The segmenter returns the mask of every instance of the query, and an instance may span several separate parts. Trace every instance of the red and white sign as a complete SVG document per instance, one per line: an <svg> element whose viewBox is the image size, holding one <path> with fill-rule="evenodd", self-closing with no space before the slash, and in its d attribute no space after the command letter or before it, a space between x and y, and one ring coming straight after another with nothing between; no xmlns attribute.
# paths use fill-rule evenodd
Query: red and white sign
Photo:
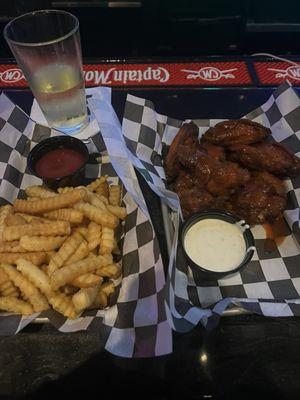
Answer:
<svg viewBox="0 0 300 400"><path fill-rule="evenodd" d="M6 66L6 65L2 66L1 64L0 69L0 77L1 85L4 86L8 86L15 85L19 86L19 81L22 86L26 83L26 82L22 72L17 66L10 65Z"/></svg>
<svg viewBox="0 0 300 400"><path fill-rule="evenodd" d="M277 85L287 80L288 80L294 85L300 85L300 62L292 64L287 62L275 61L271 61L267 62L254 62L254 66L260 83L264 85L268 85L272 84Z"/></svg>
<svg viewBox="0 0 300 400"><path fill-rule="evenodd" d="M84 65L85 75L85 79L87 86L103 85L114 86L212 86L250 85L252 82L245 62L218 62L210 63L206 62L204 63L179 63L147 64L116 64Z"/></svg>
<svg viewBox="0 0 300 400"><path fill-rule="evenodd" d="M239 68L233 68L225 70L221 70L213 66L206 66L208 67L203 67L198 70L199 71L187 70L182 70L183 72L187 72L188 74L185 79L198 79L198 78L204 81L211 82L216 82L220 80L221 78L230 79L234 79L237 77L231 72L239 70L237 69Z"/></svg>
<svg viewBox="0 0 300 400"><path fill-rule="evenodd" d="M116 63L104 64L87 64L83 66L86 86L113 86L117 87L136 86L233 86L250 85L252 81L245 61L229 62L176 63L138 64L120 64ZM27 87L28 85L21 71L16 65L8 64L2 64L0 67L0 87Z"/></svg>

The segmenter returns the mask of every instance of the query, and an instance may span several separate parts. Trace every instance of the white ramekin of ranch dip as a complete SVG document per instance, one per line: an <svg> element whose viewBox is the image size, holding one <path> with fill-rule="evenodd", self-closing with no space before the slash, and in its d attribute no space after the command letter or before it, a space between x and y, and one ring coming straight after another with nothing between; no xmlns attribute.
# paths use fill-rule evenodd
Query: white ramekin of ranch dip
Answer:
<svg viewBox="0 0 300 400"><path fill-rule="evenodd" d="M180 236L182 249L190 267L199 273L205 278L210 279L219 279L227 275L238 272L248 264L252 257L255 249L254 243L254 239L249 226L244 220L240 220L231 214L218 210L209 210L194 214L183 224Z"/></svg>

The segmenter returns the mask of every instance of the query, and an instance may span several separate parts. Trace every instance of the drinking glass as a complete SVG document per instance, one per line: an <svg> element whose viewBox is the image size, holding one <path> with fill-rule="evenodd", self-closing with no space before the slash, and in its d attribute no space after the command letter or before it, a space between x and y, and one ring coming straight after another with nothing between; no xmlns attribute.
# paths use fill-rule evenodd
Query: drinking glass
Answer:
<svg viewBox="0 0 300 400"><path fill-rule="evenodd" d="M84 81L82 67L82 59L78 19L73 15L67 12L58 10L40 10L25 14L14 19L4 27L4 36L34 95L50 126L71 135L82 129L88 122Z"/></svg>

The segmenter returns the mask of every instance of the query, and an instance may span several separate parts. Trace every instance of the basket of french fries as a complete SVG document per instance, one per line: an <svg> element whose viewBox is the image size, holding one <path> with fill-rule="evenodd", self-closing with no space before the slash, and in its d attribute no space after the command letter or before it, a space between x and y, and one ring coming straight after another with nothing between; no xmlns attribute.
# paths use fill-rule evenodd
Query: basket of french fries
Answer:
<svg viewBox="0 0 300 400"><path fill-rule="evenodd" d="M116 227L126 218L126 208L120 206L121 196L121 185L109 185L105 175L85 186L61 188L56 192L42 186L30 186L25 189L27 199L16 199L12 205L3 205L0 210L0 309L9 312L29 315L47 310L51 307L66 317L72 319L79 317L87 309L102 309L108 307L110 295L114 292L115 285L114 281L121 276L120 253L115 234Z"/></svg>
<svg viewBox="0 0 300 400"><path fill-rule="evenodd" d="M15 334L33 321L49 322L61 332L90 331L102 333L106 349L116 355L126 357L158 356L172 351L172 338L164 307L164 291L165 279L159 245L144 198L125 146L119 121L107 95L107 88L92 89L88 99L89 108L97 120L101 133L92 133L86 144L89 153L82 186L59 188L55 191L43 185L41 179L28 168L28 157L32 149L43 140L60 134L33 121L3 94L0 97L0 120L5 122L0 127L0 335Z"/></svg>

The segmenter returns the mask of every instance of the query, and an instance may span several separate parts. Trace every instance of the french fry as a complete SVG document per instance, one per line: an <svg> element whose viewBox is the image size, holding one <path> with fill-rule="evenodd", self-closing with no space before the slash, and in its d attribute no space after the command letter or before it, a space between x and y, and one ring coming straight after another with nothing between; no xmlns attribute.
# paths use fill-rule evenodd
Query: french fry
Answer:
<svg viewBox="0 0 300 400"><path fill-rule="evenodd" d="M113 292L114 294L115 288L115 286L113 281L110 281L103 283L100 288L100 290L104 292L107 296L108 298Z"/></svg>
<svg viewBox="0 0 300 400"><path fill-rule="evenodd" d="M19 271L33 284L46 296L48 300L55 295L54 291L52 289L50 284L50 280L46 273L30 262L24 259L19 259L17 263L17 270Z"/></svg>
<svg viewBox="0 0 300 400"><path fill-rule="evenodd" d="M100 243L101 235L101 226L92 221L91 221L88 226L88 231L87 236L89 251L91 251L97 247Z"/></svg>
<svg viewBox="0 0 300 400"><path fill-rule="evenodd" d="M17 214L8 214L5 220L5 225L7 226L18 225L22 225L27 223L27 222L21 215Z"/></svg>
<svg viewBox="0 0 300 400"><path fill-rule="evenodd" d="M15 297L7 296L3 296L5 297L0 297L0 309L9 312L11 312L24 315L30 315L34 313L34 311L32 307L29 303L22 300L18 299Z"/></svg>
<svg viewBox="0 0 300 400"><path fill-rule="evenodd" d="M14 241L10 242L0 242L0 253L5 252L11 252L15 253L18 252L18 253L22 252L26 252L27 250L22 247L21 246L19 241Z"/></svg>
<svg viewBox="0 0 300 400"><path fill-rule="evenodd" d="M61 187L57 189L57 190L59 194L63 194L68 193L74 190L74 187Z"/></svg>
<svg viewBox="0 0 300 400"><path fill-rule="evenodd" d="M71 229L70 227L70 223L66 221L53 221L46 224L42 223L35 223L22 225L5 227L3 231L3 241L13 241L19 239L23 236L53 236L66 235L70 234Z"/></svg>
<svg viewBox="0 0 300 400"><path fill-rule="evenodd" d="M19 212L33 214L43 214L55 210L67 207L79 201L85 200L86 196L86 191L82 189L75 189L70 192L64 194L60 194L54 197L47 198L34 201L23 200L21 199L16 199L13 205L14 212Z"/></svg>
<svg viewBox="0 0 300 400"><path fill-rule="evenodd" d="M71 285L81 288L85 288L97 285L99 285L102 283L103 279L102 277L95 274L90 273L86 273L86 274L81 275L73 280L72 279Z"/></svg>
<svg viewBox="0 0 300 400"><path fill-rule="evenodd" d="M108 227L114 229L118 224L118 218L108 212L103 211L87 203L81 202L79 202L74 205L74 209L75 208L83 212L86 217L100 225Z"/></svg>
<svg viewBox="0 0 300 400"><path fill-rule="evenodd" d="M91 255L85 259L69 265L65 266L55 271L51 276L51 285L53 290L56 290L62 286L73 281L76 278L84 274L95 270L110 264L112 263L112 255L98 256L93 256Z"/></svg>
<svg viewBox="0 0 300 400"><path fill-rule="evenodd" d="M107 181L106 181L102 183L96 188L96 193L99 195L103 196L103 198L104 196L107 200L109 196L109 186Z"/></svg>
<svg viewBox="0 0 300 400"><path fill-rule="evenodd" d="M28 223L47 223L51 222L50 220L43 217L40 217L27 214L23 213L17 213L14 215L18 215L20 216Z"/></svg>
<svg viewBox="0 0 300 400"><path fill-rule="evenodd" d="M120 264L116 263L108 265L107 265L97 269L95 272L96 274L101 276L104 277L108 277L114 279L116 279L120 277L121 275L121 268Z"/></svg>
<svg viewBox="0 0 300 400"><path fill-rule="evenodd" d="M119 219L124 220L126 218L127 214L126 208L124 207L109 205L107 205L107 210L112 214L119 218Z"/></svg>
<svg viewBox="0 0 300 400"><path fill-rule="evenodd" d="M1 207L0 208L0 240L3 240L3 231L5 227L5 221L8 215L12 213L13 209L11 205L6 205Z"/></svg>
<svg viewBox="0 0 300 400"><path fill-rule="evenodd" d="M106 227L103 227L102 230L101 237L100 241L99 254L104 255L102 254L107 254L111 253L114 247L114 230Z"/></svg>
<svg viewBox="0 0 300 400"><path fill-rule="evenodd" d="M108 300L107 296L105 292L101 290L101 287L96 296L96 297L93 302L89 308L92 309L103 309L107 307L108 305Z"/></svg>
<svg viewBox="0 0 300 400"><path fill-rule="evenodd" d="M83 240L81 244L80 244L72 255L65 261L64 265L68 265L83 259L87 257L89 254L89 249L88 244L86 240Z"/></svg>
<svg viewBox="0 0 300 400"><path fill-rule="evenodd" d="M92 304L96 297L99 290L99 285L91 287L80 289L79 291L72 296L72 301L74 305L76 310L81 311L82 311L87 308Z"/></svg>
<svg viewBox="0 0 300 400"><path fill-rule="evenodd" d="M62 314L66 317L70 319L75 319L75 318L79 317L80 313L78 313L75 309L74 305L71 298L65 294L63 293L58 293L49 300L49 301L52 307L57 311Z"/></svg>
<svg viewBox="0 0 300 400"><path fill-rule="evenodd" d="M107 210L106 206L102 200L95 194L89 191L87 191L87 201L92 205L97 208L105 212L107 212Z"/></svg>
<svg viewBox="0 0 300 400"><path fill-rule="evenodd" d="M32 201L30 202L40 200L40 198L38 197L27 197L27 201Z"/></svg>
<svg viewBox="0 0 300 400"><path fill-rule="evenodd" d="M104 196L97 193L96 194L96 195L105 205L106 206L109 204L108 197L107 198Z"/></svg>
<svg viewBox="0 0 300 400"><path fill-rule="evenodd" d="M40 312L49 308L49 305L46 298L29 280L13 267L7 264L1 264L0 268L3 268L9 277L13 282L15 286L17 286L25 297L32 305L35 312Z"/></svg>
<svg viewBox="0 0 300 400"><path fill-rule="evenodd" d="M19 290L12 282L9 277L5 272L4 270L0 268L0 294L3 296L18 297L19 295Z"/></svg>
<svg viewBox="0 0 300 400"><path fill-rule="evenodd" d="M42 186L30 186L26 188L25 191L28 197L45 198L53 197L57 196L57 193L49 189Z"/></svg>
<svg viewBox="0 0 300 400"><path fill-rule="evenodd" d="M46 252L30 252L22 253L14 252L16 253L2 252L4 253L0 253L0 263L17 264L15 263L19 260L17 259L23 258L31 262L36 265L40 265L48 261L48 257Z"/></svg>
<svg viewBox="0 0 300 400"><path fill-rule="evenodd" d="M45 217L49 218L51 220L60 220L69 221L69 222L74 224L78 224L82 223L84 215L81 211L70 208L63 208L61 209L55 210L45 214Z"/></svg>
<svg viewBox="0 0 300 400"><path fill-rule="evenodd" d="M76 188L74 187L62 187L57 189L58 193L61 194L69 193L75 190L75 189L77 190L82 189L86 191L86 186L77 186Z"/></svg>
<svg viewBox="0 0 300 400"><path fill-rule="evenodd" d="M121 198L121 186L117 185L110 185L109 188L109 201L110 205L117 206L121 205L120 204Z"/></svg>
<svg viewBox="0 0 300 400"><path fill-rule="evenodd" d="M102 176L98 178L92 182L88 185L86 187L87 190L91 191L95 191L102 183L106 182L107 178L107 175L103 175L105 176Z"/></svg>
<svg viewBox="0 0 300 400"><path fill-rule="evenodd" d="M29 251L49 251L57 249L63 244L66 239L66 236L52 236L49 237L45 236L24 236L20 238L20 246L26 250Z"/></svg>
<svg viewBox="0 0 300 400"><path fill-rule="evenodd" d="M48 271L48 275L51 276L53 272L60 268L69 257L73 254L84 239L80 233L76 231L70 236L67 239L60 248L58 252L54 254L49 264Z"/></svg>
<svg viewBox="0 0 300 400"><path fill-rule="evenodd" d="M87 227L83 226L78 226L80 227L76 227L75 231L80 233L86 241L87 239L88 231Z"/></svg>
<svg viewBox="0 0 300 400"><path fill-rule="evenodd" d="M7 282L2 284L0 288L0 292L2 296L19 297L20 293L19 289L16 287L14 285L9 279Z"/></svg>

